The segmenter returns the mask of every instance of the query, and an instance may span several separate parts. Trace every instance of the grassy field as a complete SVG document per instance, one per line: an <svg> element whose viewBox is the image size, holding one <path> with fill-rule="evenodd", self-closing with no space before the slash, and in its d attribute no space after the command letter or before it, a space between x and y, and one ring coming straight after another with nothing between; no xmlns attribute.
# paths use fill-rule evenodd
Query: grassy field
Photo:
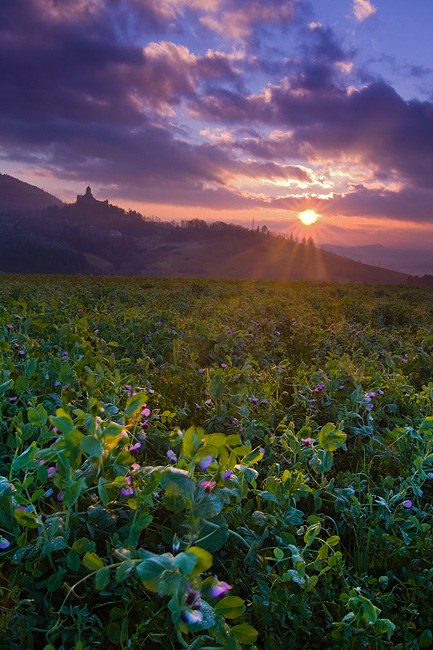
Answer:
<svg viewBox="0 0 433 650"><path fill-rule="evenodd" d="M0 291L0 647L15 650L172 649L209 650L419 649L432 646L433 545L432 540L433 452L433 290L417 288L326 283L2 275Z"/></svg>

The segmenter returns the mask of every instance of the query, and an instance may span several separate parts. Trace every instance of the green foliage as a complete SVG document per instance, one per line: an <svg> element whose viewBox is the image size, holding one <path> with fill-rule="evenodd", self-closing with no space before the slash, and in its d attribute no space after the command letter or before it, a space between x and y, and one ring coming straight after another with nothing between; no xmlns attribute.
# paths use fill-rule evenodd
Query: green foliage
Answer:
<svg viewBox="0 0 433 650"><path fill-rule="evenodd" d="M222 650L293 648L357 650L363 648L427 648L431 646L433 443L433 339L430 289L413 289L408 304L404 288L298 283L86 278L22 278L3 275L0 296L0 640L12 650L83 650L99 648Z"/></svg>

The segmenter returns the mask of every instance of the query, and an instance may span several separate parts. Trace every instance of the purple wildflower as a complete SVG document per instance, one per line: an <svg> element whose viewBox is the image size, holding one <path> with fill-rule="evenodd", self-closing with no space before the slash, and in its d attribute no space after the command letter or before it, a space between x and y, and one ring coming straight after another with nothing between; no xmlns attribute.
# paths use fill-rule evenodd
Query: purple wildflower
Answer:
<svg viewBox="0 0 433 650"><path fill-rule="evenodd" d="M209 467L212 462L213 458L212 456L205 456L200 462L200 467L204 472Z"/></svg>
<svg viewBox="0 0 433 650"><path fill-rule="evenodd" d="M129 448L129 451L132 455L137 456L139 453L140 448L142 443L138 442L133 445L133 446Z"/></svg>
<svg viewBox="0 0 433 650"><path fill-rule="evenodd" d="M196 600L201 594L197 591L191 588L190 588L186 598L185 602L187 606L192 606Z"/></svg>
<svg viewBox="0 0 433 650"><path fill-rule="evenodd" d="M219 583L215 586L211 588L211 596L215 598L219 597L223 595L228 591L232 589L232 587L227 583L223 581L221 582L217 582Z"/></svg>
<svg viewBox="0 0 433 650"><path fill-rule="evenodd" d="M51 479L57 474L57 468L54 466L52 466L47 469L48 474L48 478Z"/></svg>
<svg viewBox="0 0 433 650"><path fill-rule="evenodd" d="M124 496L129 496L133 494L133 489L132 487L128 487L126 488L121 488L121 494L126 495Z"/></svg>
<svg viewBox="0 0 433 650"><path fill-rule="evenodd" d="M222 478L225 480L230 478L232 474L232 470L228 469L222 474Z"/></svg>
<svg viewBox="0 0 433 650"><path fill-rule="evenodd" d="M185 623L192 625L201 622L203 618L203 614L200 611L196 610L192 611L188 610L183 610L180 615L181 620Z"/></svg>
<svg viewBox="0 0 433 650"><path fill-rule="evenodd" d="M413 503L410 499L403 501L402 504L404 507L408 509L412 507Z"/></svg>
<svg viewBox="0 0 433 650"><path fill-rule="evenodd" d="M0 550L4 550L8 548L10 546L10 542L6 539L0 536Z"/></svg>
<svg viewBox="0 0 433 650"><path fill-rule="evenodd" d="M374 405L370 403L366 405L366 407L368 410L372 410L374 407Z"/></svg>
<svg viewBox="0 0 433 650"><path fill-rule="evenodd" d="M168 459L173 462L175 462L177 461L177 457L173 451L172 450L168 450L166 454Z"/></svg>

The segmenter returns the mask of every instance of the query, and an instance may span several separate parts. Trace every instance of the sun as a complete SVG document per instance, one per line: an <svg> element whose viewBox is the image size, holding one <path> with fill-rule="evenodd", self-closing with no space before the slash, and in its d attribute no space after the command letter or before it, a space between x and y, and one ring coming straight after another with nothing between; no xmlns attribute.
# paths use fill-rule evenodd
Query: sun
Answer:
<svg viewBox="0 0 433 650"><path fill-rule="evenodd" d="M308 210L303 211L305 212L300 213L299 218L304 225L309 226L316 222L318 218L318 216L315 212L315 211L310 209Z"/></svg>

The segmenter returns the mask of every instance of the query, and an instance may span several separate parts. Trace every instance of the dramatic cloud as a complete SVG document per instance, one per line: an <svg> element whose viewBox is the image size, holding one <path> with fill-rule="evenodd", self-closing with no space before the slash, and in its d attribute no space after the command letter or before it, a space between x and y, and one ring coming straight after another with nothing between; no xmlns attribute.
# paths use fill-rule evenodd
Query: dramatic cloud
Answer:
<svg viewBox="0 0 433 650"><path fill-rule="evenodd" d="M353 12L357 20L361 21L361 22L365 20L372 15L376 13L377 9L372 4L369 0L354 0Z"/></svg>
<svg viewBox="0 0 433 650"><path fill-rule="evenodd" d="M389 80L369 71L366 61L360 66L358 48L343 30L330 27L306 0L67 0L2 0L0 7L0 161L51 173L51 177L114 189L116 197L147 203L232 210L303 210L313 202L328 215L389 219L428 223L432 221L433 103L422 98L405 99ZM394 75L404 73L425 83L432 71L425 65L396 64L395 56L377 55L372 66L387 65ZM341 18L354 28L353 16L361 22L380 10L367 0L347 1L349 13Z"/></svg>

